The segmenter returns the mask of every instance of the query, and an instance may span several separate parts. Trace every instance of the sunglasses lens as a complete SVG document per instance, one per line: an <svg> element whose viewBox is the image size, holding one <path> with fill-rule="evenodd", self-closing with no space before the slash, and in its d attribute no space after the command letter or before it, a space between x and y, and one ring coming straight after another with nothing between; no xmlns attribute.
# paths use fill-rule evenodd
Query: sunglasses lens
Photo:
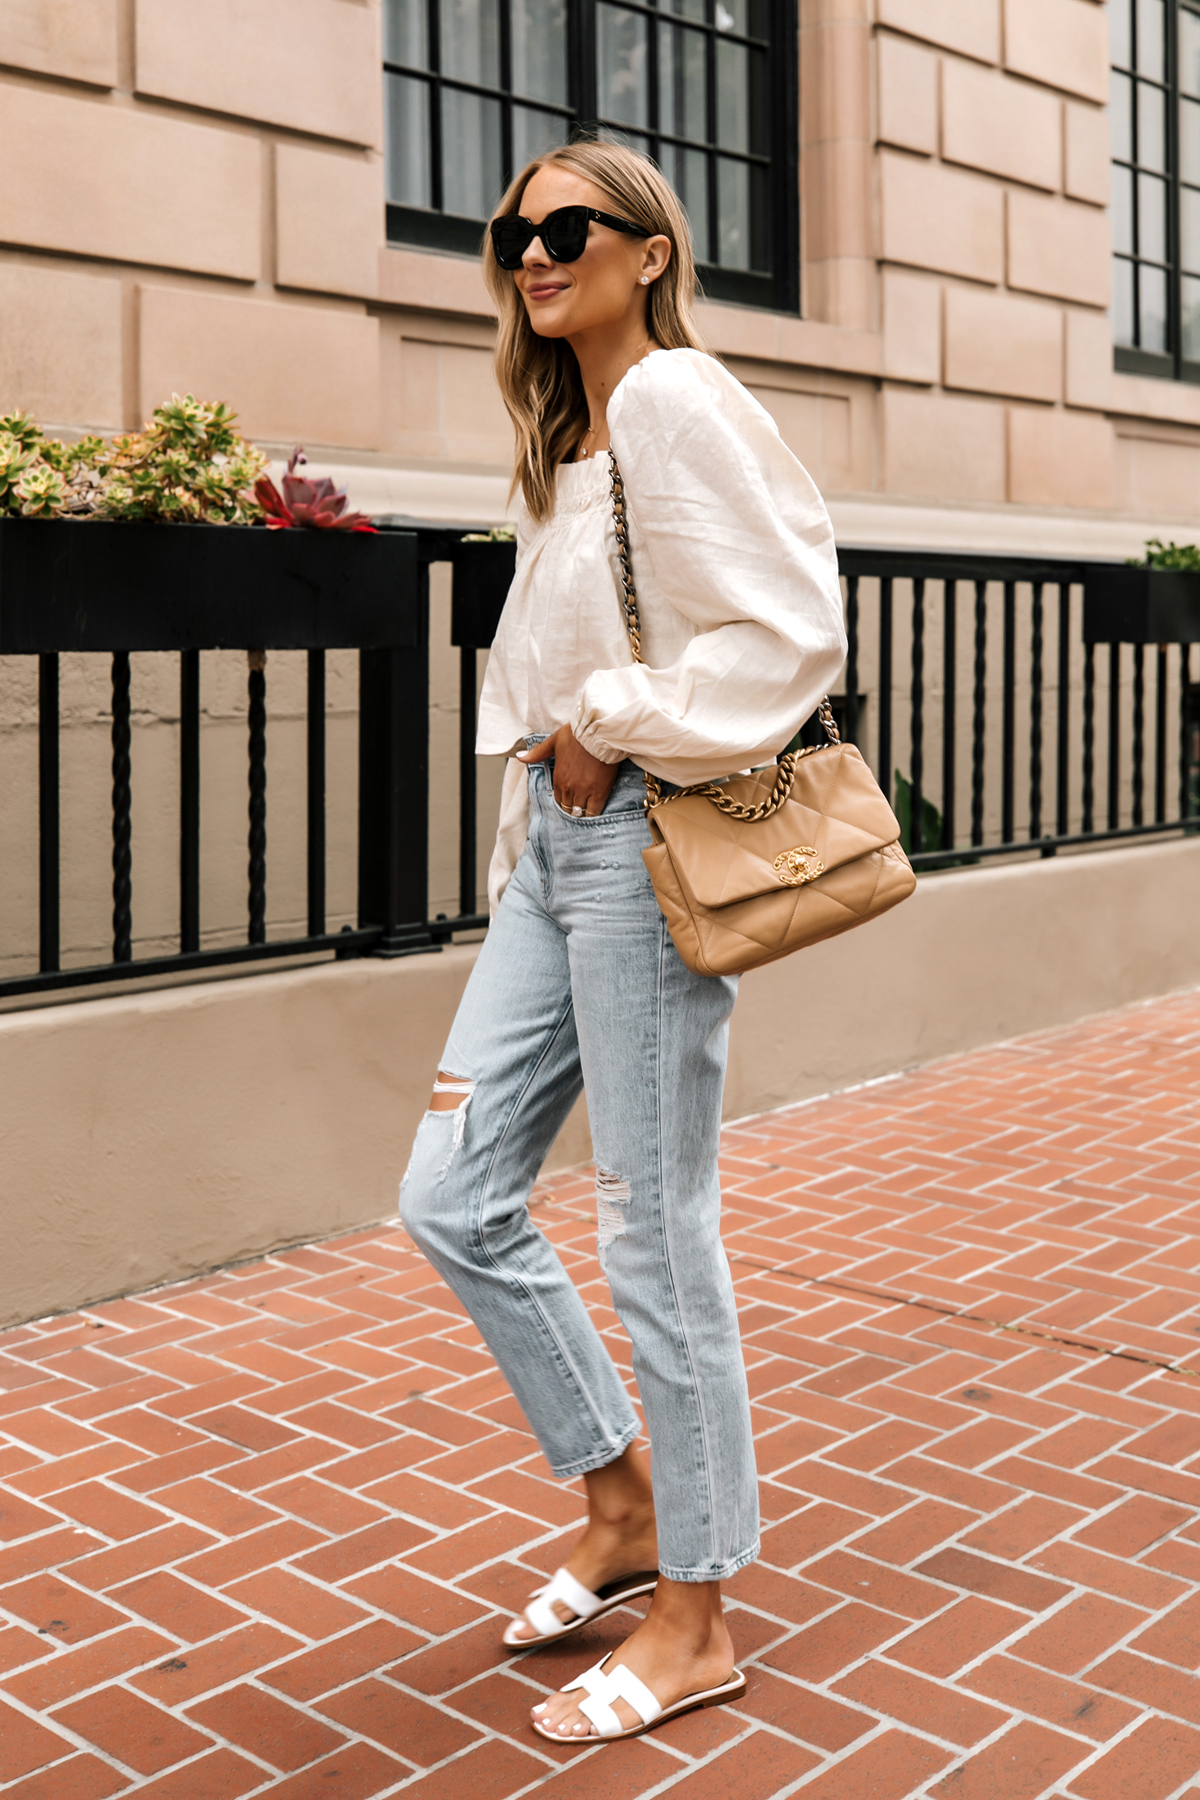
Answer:
<svg viewBox="0 0 1200 1800"><path fill-rule="evenodd" d="M586 245L588 232L588 220L585 206L561 208L544 221L544 241L551 257L560 262L573 262L581 256Z"/></svg>
<svg viewBox="0 0 1200 1800"><path fill-rule="evenodd" d="M491 228L494 252L501 267L510 270L518 268L533 235L527 222L518 217L509 217L494 221Z"/></svg>

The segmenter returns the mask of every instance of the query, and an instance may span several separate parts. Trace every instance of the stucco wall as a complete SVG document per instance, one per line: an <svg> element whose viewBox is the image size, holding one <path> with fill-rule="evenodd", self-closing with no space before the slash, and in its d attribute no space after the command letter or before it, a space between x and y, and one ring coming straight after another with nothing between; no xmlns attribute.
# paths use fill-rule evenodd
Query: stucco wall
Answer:
<svg viewBox="0 0 1200 1800"><path fill-rule="evenodd" d="M392 962L364 961L52 1007L0 1017L0 1226L5 1246L0 1322L19 1319L189 1273L283 1243L328 1234L389 1215L444 1037L476 952L466 947ZM734 1018L725 1111L730 1118L877 1077L912 1064L1200 982L1200 841L1189 841L924 877L911 901L872 925L746 978ZM550 1164L567 1166L588 1154L581 1113L568 1122Z"/></svg>

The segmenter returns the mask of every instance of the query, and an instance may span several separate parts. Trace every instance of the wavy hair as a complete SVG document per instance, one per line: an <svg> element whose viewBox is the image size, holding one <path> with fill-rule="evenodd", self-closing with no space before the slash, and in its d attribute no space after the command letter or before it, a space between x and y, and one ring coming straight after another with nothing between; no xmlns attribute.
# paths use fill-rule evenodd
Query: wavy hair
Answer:
<svg viewBox="0 0 1200 1800"><path fill-rule="evenodd" d="M489 230L483 241L483 271L500 319L494 359L498 386L516 432L516 455L512 491L520 487L531 517L541 523L554 511L556 466L569 454L588 424L588 409L577 360L566 340L539 337L533 330L512 274L500 268L494 257ZM601 189L614 210L654 235L666 236L672 248L669 263L647 292L647 327L656 343L666 349L701 348L691 309L697 283L691 234L684 206L657 165L625 144L584 140L554 149L535 159L515 178L497 206L494 219L518 213L528 181L543 167L564 167Z"/></svg>

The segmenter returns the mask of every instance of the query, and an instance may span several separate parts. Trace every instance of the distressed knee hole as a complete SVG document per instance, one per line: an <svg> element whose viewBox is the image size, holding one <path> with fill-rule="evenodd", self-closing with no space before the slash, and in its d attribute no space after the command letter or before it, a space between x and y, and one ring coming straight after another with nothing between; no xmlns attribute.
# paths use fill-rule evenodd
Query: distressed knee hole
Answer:
<svg viewBox="0 0 1200 1800"><path fill-rule="evenodd" d="M464 1140L469 1102L477 1084L470 1079L439 1071L433 1087L431 1102L423 1118L401 1185L401 1194L403 1198L415 1164L422 1131L429 1121L444 1113L454 1112L453 1130L449 1147L436 1179L439 1184L446 1179L454 1159Z"/></svg>
<svg viewBox="0 0 1200 1800"><path fill-rule="evenodd" d="M610 1171L598 1166L596 1176L596 1195L598 1230L598 1248L602 1267L605 1261L605 1254L614 1239L624 1234L627 1227L627 1210L631 1201L631 1183Z"/></svg>
<svg viewBox="0 0 1200 1800"><path fill-rule="evenodd" d="M447 1111L464 1111L476 1085L472 1080L439 1070L433 1088L429 1110L436 1112Z"/></svg>

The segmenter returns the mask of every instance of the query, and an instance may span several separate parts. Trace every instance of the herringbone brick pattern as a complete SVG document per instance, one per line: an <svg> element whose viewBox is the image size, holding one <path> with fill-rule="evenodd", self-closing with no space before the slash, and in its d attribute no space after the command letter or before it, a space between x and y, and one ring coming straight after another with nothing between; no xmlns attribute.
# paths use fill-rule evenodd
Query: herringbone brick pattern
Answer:
<svg viewBox="0 0 1200 1800"><path fill-rule="evenodd" d="M582 1510L578 1487L554 1485L511 1397L458 1306L397 1230L380 1228L0 1336L0 1793L23 1800L86 1800L136 1791L148 1800L413 1796L413 1800L508 1800L509 1796L766 1800L797 1791L808 1800L1200 1800L1200 1379L1178 1371L1200 1362L1200 998L1191 994L730 1127L725 1136L726 1239L739 1289L763 1480L764 1558L729 1584L732 1634L751 1681L744 1704L695 1715L619 1747L548 1746L526 1730L528 1704L620 1639L633 1616L613 1617L553 1652L507 1659L499 1642L503 1620L558 1561ZM573 1174L543 1191L537 1216L581 1286L623 1367L629 1358L594 1256L590 1180Z"/></svg>

